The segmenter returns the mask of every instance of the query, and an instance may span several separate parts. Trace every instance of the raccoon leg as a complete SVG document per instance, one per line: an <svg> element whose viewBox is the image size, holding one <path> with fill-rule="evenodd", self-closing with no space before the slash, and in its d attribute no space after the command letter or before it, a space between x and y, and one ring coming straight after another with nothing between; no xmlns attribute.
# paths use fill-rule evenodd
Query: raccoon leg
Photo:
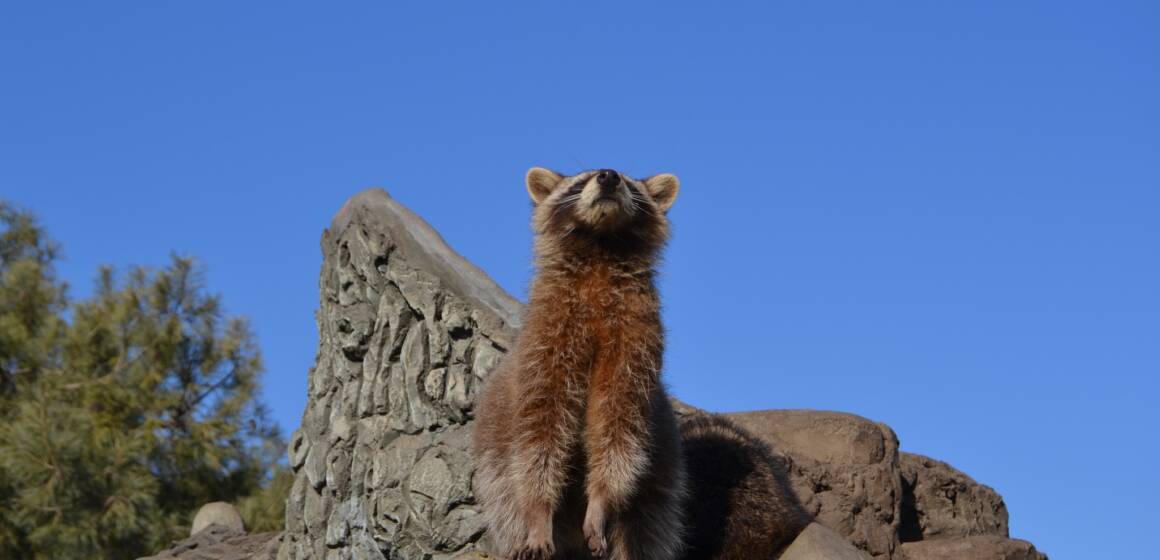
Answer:
<svg viewBox="0 0 1160 560"><path fill-rule="evenodd" d="M553 512L550 505L544 504L539 504L539 509L530 511L527 539L523 547L517 552L515 560L549 560L554 556L556 551L552 532Z"/></svg>
<svg viewBox="0 0 1160 560"><path fill-rule="evenodd" d="M553 529L553 515L560 504L570 473L570 459L578 443L583 402L581 397L572 393L569 388L577 384L567 376L574 375L578 368L566 359L568 355L557 354L528 362L543 367L544 371L522 377L528 382L521 389L523 393L513 419L513 452L512 465L516 483L516 501L522 520L527 528L527 540L519 555L521 559L550 558L555 552Z"/></svg>
<svg viewBox="0 0 1160 560"><path fill-rule="evenodd" d="M597 558L607 555L609 520L615 517L615 513L624 509L638 488L640 480L650 466L649 450L651 433L650 416L654 404L650 402L659 386L659 338L653 337L638 341L626 336L620 338L616 348L605 349L597 361L590 389L586 418L585 443L588 458L586 483L588 504L583 530L591 552Z"/></svg>
<svg viewBox="0 0 1160 560"><path fill-rule="evenodd" d="M606 556L608 549L606 502L589 500L583 524L583 532L587 546L591 555L595 558L602 558Z"/></svg>

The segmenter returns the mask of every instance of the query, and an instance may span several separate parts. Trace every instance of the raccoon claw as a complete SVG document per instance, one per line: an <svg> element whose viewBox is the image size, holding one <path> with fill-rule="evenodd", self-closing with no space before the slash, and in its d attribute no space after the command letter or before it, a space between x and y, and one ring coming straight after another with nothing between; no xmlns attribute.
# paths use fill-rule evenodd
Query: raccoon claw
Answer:
<svg viewBox="0 0 1160 560"><path fill-rule="evenodd" d="M530 545L526 545L516 552L513 560L551 560L554 554L553 546L549 542L548 544Z"/></svg>
<svg viewBox="0 0 1160 560"><path fill-rule="evenodd" d="M514 560L551 560L556 551L552 545L551 541L544 541L544 543L532 543L528 543L523 545L515 554Z"/></svg>

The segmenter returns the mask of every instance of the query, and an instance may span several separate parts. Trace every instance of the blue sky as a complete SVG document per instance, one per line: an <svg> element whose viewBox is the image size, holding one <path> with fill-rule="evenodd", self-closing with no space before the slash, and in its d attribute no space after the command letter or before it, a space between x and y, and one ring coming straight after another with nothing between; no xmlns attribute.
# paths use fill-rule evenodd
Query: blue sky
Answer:
<svg viewBox="0 0 1160 560"><path fill-rule="evenodd" d="M521 299L530 276L529 204L521 181L527 167L613 167L638 175L672 171L684 181L662 279L669 339L667 379L677 397L710 409L809 408L851 411L893 426L905 449L947 461L1000 491L1010 507L1012 535L1032 540L1055 559L1140 556L1157 524L1157 394L1160 387L1160 71L1160 12L1154 3L989 2L684 4L414 3L101 2L4 4L0 18L0 195L39 213L66 251L60 270L77 297L87 294L97 265L163 264L171 250L199 257L231 312L251 316L268 363L265 397L287 433L298 424L314 350L320 232L344 200L365 186L382 186L429 221L458 249Z"/></svg>

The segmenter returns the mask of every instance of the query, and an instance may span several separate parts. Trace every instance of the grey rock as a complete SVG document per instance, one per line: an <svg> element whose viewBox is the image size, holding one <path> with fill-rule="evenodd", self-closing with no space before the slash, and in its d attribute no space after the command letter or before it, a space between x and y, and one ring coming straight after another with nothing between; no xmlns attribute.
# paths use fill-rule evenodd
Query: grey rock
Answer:
<svg viewBox="0 0 1160 560"><path fill-rule="evenodd" d="M865 552L853 546L846 537L821 524L814 522L807 526L779 557L779 560L867 560L871 557Z"/></svg>
<svg viewBox="0 0 1160 560"><path fill-rule="evenodd" d="M471 485L473 468L467 450L475 395L479 385L510 344L520 322L521 306L482 272L451 250L429 225L380 190L368 190L351 199L337 214L322 240L323 263L320 281L320 307L316 315L320 341L315 364L309 374L307 408L290 444L289 463L297 478L287 504L286 530L278 558L425 558L471 554L484 533Z"/></svg>
<svg viewBox="0 0 1160 560"><path fill-rule="evenodd" d="M1047 560L1047 556L1040 552L1029 542L995 535L980 535L969 537L938 539L904 543L902 549L904 560Z"/></svg>
<svg viewBox="0 0 1160 560"><path fill-rule="evenodd" d="M211 524L189 538L173 543L172 547L152 556L142 558L138 560L274 560L281 544L282 533L272 532L250 535L222 525Z"/></svg>
<svg viewBox="0 0 1160 560"><path fill-rule="evenodd" d="M289 463L291 467L296 469L301 467L305 463L310 447L309 443L303 436L301 430L295 430L291 437L288 449L288 453Z"/></svg>
<svg viewBox="0 0 1160 560"><path fill-rule="evenodd" d="M201 507L196 514L191 527L190 536L194 536L211 525L217 525L234 532L244 534L245 530L241 515L233 505L225 502L211 502Z"/></svg>

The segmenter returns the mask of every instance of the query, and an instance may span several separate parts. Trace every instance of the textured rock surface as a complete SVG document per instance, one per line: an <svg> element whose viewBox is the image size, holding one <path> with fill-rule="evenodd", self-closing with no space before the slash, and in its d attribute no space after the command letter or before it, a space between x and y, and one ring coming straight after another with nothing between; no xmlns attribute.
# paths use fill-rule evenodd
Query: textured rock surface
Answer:
<svg viewBox="0 0 1160 560"><path fill-rule="evenodd" d="M171 548L140 560L273 560L278 550L282 533L272 532L248 535L236 529L216 524L212 524L187 539L175 543Z"/></svg>
<svg viewBox="0 0 1160 560"><path fill-rule="evenodd" d="M821 522L848 537L859 547L876 557L890 558L895 555L899 541L898 532L901 516L902 483L899 468L898 439L890 428L851 414L800 410L773 410L730 414L730 418L768 443L787 458L791 484L807 510Z"/></svg>
<svg viewBox="0 0 1160 560"><path fill-rule="evenodd" d="M472 466L466 451L476 389L510 343L519 322L520 305L479 270L450 250L427 224L377 189L356 196L344 206L322 238L324 261L320 280L319 349L308 379L308 406L288 452L296 479L288 501L286 527L277 558L441 559L477 558L487 543L472 490ZM901 559L904 548L917 554L956 546L987 553L976 535L986 533L1006 542L1006 511L998 495L944 464L899 453L897 436L887 427L850 414L808 411L766 411L729 415L772 445L780 453L798 495L818 520L878 559ZM833 536L819 524L799 543L795 558L845 558L846 552L825 552ZM991 558L966 551L956 559ZM942 540L900 543L937 536Z"/></svg>
<svg viewBox="0 0 1160 560"><path fill-rule="evenodd" d="M434 230L379 189L357 195L342 208L321 240L324 259L320 281L321 299L317 317L320 345L308 382L308 403L300 429L293 434L289 454L296 478L287 505L286 531L278 558L442 558L472 550L484 531L471 489L472 469L467 452L468 427L477 386L508 346L519 321L520 305L475 267L450 250Z"/></svg>
<svg viewBox="0 0 1160 560"><path fill-rule="evenodd" d="M852 545L846 537L821 524L815 522L806 527L802 532L780 556L780 560L867 560L870 556Z"/></svg>
<svg viewBox="0 0 1160 560"><path fill-rule="evenodd" d="M1039 552L1029 542L992 535L984 535L960 538L941 539L904 543L902 547L904 560L1047 560L1046 556Z"/></svg>
<svg viewBox="0 0 1160 560"><path fill-rule="evenodd" d="M1004 537L1008 536L1008 514L1006 506L999 494L989 487L979 484L965 474L944 463L919 455L901 453L900 460L904 490L903 516L900 536L902 541L912 541L981 535L995 535Z"/></svg>

